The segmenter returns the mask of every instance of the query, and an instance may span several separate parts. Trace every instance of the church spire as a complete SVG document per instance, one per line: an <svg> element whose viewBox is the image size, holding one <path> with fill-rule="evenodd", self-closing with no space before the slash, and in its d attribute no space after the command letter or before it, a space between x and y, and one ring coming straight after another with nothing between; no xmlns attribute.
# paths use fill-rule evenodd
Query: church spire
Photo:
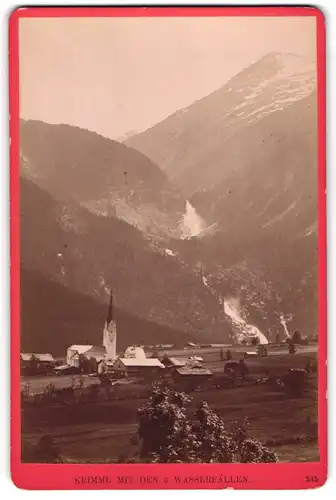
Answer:
<svg viewBox="0 0 336 500"><path fill-rule="evenodd" d="M112 289L110 292L110 299L108 311L107 319L106 321L108 326L114 319L113 314L113 298Z"/></svg>
<svg viewBox="0 0 336 500"><path fill-rule="evenodd" d="M110 298L108 312L104 328L103 337L103 345L106 351L106 358L114 360L116 357L116 342L117 332L116 325L113 312L113 300L112 289L110 292Z"/></svg>

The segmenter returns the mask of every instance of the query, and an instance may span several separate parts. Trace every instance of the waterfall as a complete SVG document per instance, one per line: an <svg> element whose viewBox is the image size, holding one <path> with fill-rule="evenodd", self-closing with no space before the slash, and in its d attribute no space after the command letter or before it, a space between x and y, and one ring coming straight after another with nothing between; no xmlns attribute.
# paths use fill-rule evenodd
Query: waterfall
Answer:
<svg viewBox="0 0 336 500"><path fill-rule="evenodd" d="M285 339L287 339L291 338L288 330L286 320L283 314L281 314L280 317L280 322L282 325L284 329L285 337Z"/></svg>
<svg viewBox="0 0 336 500"><path fill-rule="evenodd" d="M180 225L181 233L181 239L185 239L196 236L205 228L205 224L203 219L199 215L196 210L187 199L186 204L186 210Z"/></svg>
<svg viewBox="0 0 336 500"><path fill-rule="evenodd" d="M242 317L240 311L240 304L238 299L234 298L224 299L224 311L226 315L230 318L232 323L235 327L238 332L237 337L238 341L247 340L256 337L259 339L260 344L268 344L268 341L266 337L256 326L248 324L246 322Z"/></svg>

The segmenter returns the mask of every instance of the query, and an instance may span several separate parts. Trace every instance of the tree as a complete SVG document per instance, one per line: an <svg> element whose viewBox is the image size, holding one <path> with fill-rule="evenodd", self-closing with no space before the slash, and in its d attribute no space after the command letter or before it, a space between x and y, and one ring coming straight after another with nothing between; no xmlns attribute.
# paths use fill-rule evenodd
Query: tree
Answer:
<svg viewBox="0 0 336 500"><path fill-rule="evenodd" d="M98 369L98 363L96 358L92 357L90 357L89 362L89 372L92 373L97 373Z"/></svg>
<svg viewBox="0 0 336 500"><path fill-rule="evenodd" d="M50 436L44 434L36 445L32 445L32 444L22 439L21 454L22 462L31 463L59 463L64 462L55 443L54 439Z"/></svg>
<svg viewBox="0 0 336 500"><path fill-rule="evenodd" d="M260 342L259 338L257 337L253 337L251 341L251 344L255 346L259 344Z"/></svg>
<svg viewBox="0 0 336 500"><path fill-rule="evenodd" d="M306 370L302 369L290 369L283 379L284 386L285 390L290 397L301 397L305 388L307 380L307 374Z"/></svg>
<svg viewBox="0 0 336 500"><path fill-rule="evenodd" d="M242 358L239 362L239 370L242 377L245 378L245 377L249 372L248 366L247 365L243 359Z"/></svg>
<svg viewBox="0 0 336 500"><path fill-rule="evenodd" d="M296 345L295 344L291 342L291 343L288 344L289 352L289 354L295 354L297 350L296 347Z"/></svg>
<svg viewBox="0 0 336 500"><path fill-rule="evenodd" d="M90 361L84 354L80 354L79 357L79 372L85 374L90 373L90 369L91 365Z"/></svg>
<svg viewBox="0 0 336 500"><path fill-rule="evenodd" d="M267 347L266 349L265 345L259 345L258 350L258 355L261 357L267 356Z"/></svg>
<svg viewBox="0 0 336 500"><path fill-rule="evenodd" d="M292 336L292 342L295 344L300 344L302 340L302 336L299 330L295 330Z"/></svg>
<svg viewBox="0 0 336 500"><path fill-rule="evenodd" d="M229 463L240 462L244 463L277 462L277 457L273 452L265 447L258 441L248 436L247 423L234 425L231 429L227 430L222 419L211 409L205 401L201 402L194 416L189 417L191 399L187 394L154 388L149 400L138 410L139 422L138 434L141 444L139 462L166 463ZM198 421L192 420L195 415Z"/></svg>
<svg viewBox="0 0 336 500"><path fill-rule="evenodd" d="M39 365L39 359L36 355L32 354L29 360L29 371L31 375L36 375L38 371Z"/></svg>
<svg viewBox="0 0 336 500"><path fill-rule="evenodd" d="M280 344L280 336L278 333L276 336L275 342L276 344Z"/></svg>

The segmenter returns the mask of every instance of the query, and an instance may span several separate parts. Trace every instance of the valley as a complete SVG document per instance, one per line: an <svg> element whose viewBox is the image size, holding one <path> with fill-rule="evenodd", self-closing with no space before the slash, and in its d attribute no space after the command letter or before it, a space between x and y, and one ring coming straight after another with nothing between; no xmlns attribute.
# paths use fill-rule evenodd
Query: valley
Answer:
<svg viewBox="0 0 336 500"><path fill-rule="evenodd" d="M292 55L270 54L241 72L221 88L142 133L127 134L122 144L86 130L64 125L52 125L30 120L21 120L21 261L23 276L36 274L36 283L43 278L51 289L60 286L58 294L73 293L78 301L87 296L98 309L105 303L107 291L112 287L117 295L118 307L128 316L154 325L160 341L171 331L179 337L221 342L249 339L256 335L265 342L296 328L309 337L315 336L317 329L317 278L316 103L314 67ZM134 341L148 339L142 326ZM41 344L47 349L54 344L50 338ZM62 309L62 299L54 300L54 307ZM57 321L64 331L63 312ZM101 335L96 325L94 337ZM134 334L128 332L126 344Z"/></svg>

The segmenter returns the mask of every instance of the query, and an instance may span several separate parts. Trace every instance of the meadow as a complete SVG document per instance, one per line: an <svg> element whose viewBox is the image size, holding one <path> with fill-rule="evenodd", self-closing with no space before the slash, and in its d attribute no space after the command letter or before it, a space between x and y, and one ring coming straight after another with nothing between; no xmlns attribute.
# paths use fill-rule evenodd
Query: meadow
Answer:
<svg viewBox="0 0 336 500"><path fill-rule="evenodd" d="M76 462L87 462L91 463L118 460L135 452L134 437L137 431L137 410L148 398L148 385L133 383L113 388L106 397L103 389L95 402L88 401L80 397L72 404L52 404L44 406L24 405L22 409L22 434L24 439L34 444L45 434L53 436L63 455ZM210 384L202 390L192 390L192 409L196 409L200 401L205 400L223 419L228 426L233 422L248 419L251 434L275 451L281 461L289 462L318 461L317 430L318 415L317 398L317 373L311 373L302 398L290 398L282 391L277 390L265 384L227 388L216 388L214 384ZM287 372L289 368L304 368L308 361L316 359L316 351L310 346L302 346L297 354L289 356L284 349L269 349L269 356L247 359L250 375L258 377L265 374L281 376ZM204 366L212 370L216 378L223 372L224 362L220 360L219 350L203 350ZM98 382L95 377L85 377L82 389L75 392L89 391L88 385ZM71 383L70 377L55 377L65 386ZM233 352L234 358L240 358L243 352L240 348ZM182 353L173 353L176 357ZM35 383L43 385L41 380Z"/></svg>

